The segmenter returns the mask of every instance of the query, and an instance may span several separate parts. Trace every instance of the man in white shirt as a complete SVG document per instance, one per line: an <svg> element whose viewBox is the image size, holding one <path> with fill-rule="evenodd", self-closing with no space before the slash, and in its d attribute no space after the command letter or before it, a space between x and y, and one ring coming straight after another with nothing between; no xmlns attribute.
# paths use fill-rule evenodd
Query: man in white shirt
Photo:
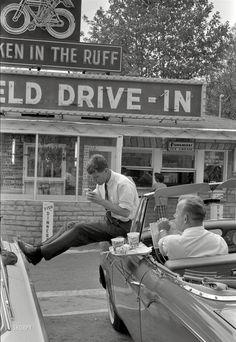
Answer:
<svg viewBox="0 0 236 342"><path fill-rule="evenodd" d="M87 196L88 200L104 207L106 214L103 219L96 222L77 222L69 223L64 231L61 231L47 240L37 247L30 245L21 240L18 241L19 246L29 262L35 265L40 262L42 258L48 260L64 252L71 247L77 247L96 242L107 241L118 236L125 236L130 231L131 225L133 219L139 203L138 195L135 184L125 176L115 172L108 168L107 160L101 155L97 155L92 156L87 165L87 172L96 184L96 189L88 191Z"/></svg>
<svg viewBox="0 0 236 342"><path fill-rule="evenodd" d="M176 228L182 234L178 235L168 235L165 231L167 226L165 221L159 223L159 230L166 235L159 240L159 249L162 254L168 256L169 260L191 257L199 257L219 255L228 253L228 247L226 242L221 236L206 230L203 225L204 218L206 213L204 203L199 196L189 195L180 197L176 208L175 219Z"/></svg>

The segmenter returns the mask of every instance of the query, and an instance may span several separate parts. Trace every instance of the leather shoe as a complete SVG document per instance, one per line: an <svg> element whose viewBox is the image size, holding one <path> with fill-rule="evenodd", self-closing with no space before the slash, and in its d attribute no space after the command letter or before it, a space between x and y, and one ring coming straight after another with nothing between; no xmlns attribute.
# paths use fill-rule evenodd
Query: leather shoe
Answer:
<svg viewBox="0 0 236 342"><path fill-rule="evenodd" d="M28 262L33 264L34 265L38 264L41 260L43 256L42 256L40 247L35 247L24 242L25 241L19 240L18 241L18 245L21 250L24 254Z"/></svg>

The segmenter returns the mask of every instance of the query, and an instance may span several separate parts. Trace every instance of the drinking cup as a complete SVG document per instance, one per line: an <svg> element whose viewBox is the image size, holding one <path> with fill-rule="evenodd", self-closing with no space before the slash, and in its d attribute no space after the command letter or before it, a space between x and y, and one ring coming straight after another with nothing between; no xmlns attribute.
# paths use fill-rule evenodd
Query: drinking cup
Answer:
<svg viewBox="0 0 236 342"><path fill-rule="evenodd" d="M127 233L128 241L129 244L132 249L135 248L137 248L139 245L139 232L129 232L131 233Z"/></svg>
<svg viewBox="0 0 236 342"><path fill-rule="evenodd" d="M125 241L124 237L115 237L117 238L112 238L111 240L114 252L116 252L117 248L120 247L124 245Z"/></svg>

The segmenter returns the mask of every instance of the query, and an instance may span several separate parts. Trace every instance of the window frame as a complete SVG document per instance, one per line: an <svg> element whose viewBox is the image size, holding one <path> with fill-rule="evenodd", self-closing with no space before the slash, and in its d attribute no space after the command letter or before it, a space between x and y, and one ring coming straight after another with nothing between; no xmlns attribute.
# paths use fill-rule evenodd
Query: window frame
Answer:
<svg viewBox="0 0 236 342"><path fill-rule="evenodd" d="M206 149L204 150L203 159L203 180L204 182L204 177L205 161L205 153L208 152L222 152L224 154L223 169L223 174L222 181L226 181L227 179L228 163L228 151L226 150L216 150Z"/></svg>
<svg viewBox="0 0 236 342"><path fill-rule="evenodd" d="M122 150L122 157L125 152L132 153L150 153L151 157L151 166L124 165L122 164L120 165L128 170L148 171L150 171L152 172L152 184L153 186L154 168L154 150L156 149L151 148L147 148L131 147L133 148L127 147L123 147ZM146 186L138 186L137 184L137 190L138 188L141 192L142 189L150 189L150 187Z"/></svg>
<svg viewBox="0 0 236 342"><path fill-rule="evenodd" d="M161 173L193 173L194 177L194 183L196 182L197 172L197 155L196 150L192 151L176 152L169 151L167 150L163 150L162 152L162 156ZM166 167L163 166L163 156L164 154L179 155L189 155L193 156L194 160L194 167L188 168L184 167L182 168L178 167L174 168Z"/></svg>
<svg viewBox="0 0 236 342"><path fill-rule="evenodd" d="M27 175L28 167L28 148L32 147L35 148L36 148L36 143L24 143L24 150L23 163L23 167L24 173L23 171L24 179L25 180L34 180L34 176L29 176ZM51 181L49 182L64 180L66 176L66 161L62 159L62 164L61 162L62 168L61 177L39 177L37 174L37 180L42 181ZM66 145L64 144L58 144L59 147L62 147L62 154L66 155L65 154L66 152L65 151ZM45 145L39 144L38 143L38 148L39 148ZM38 159L37 162L36 164L38 164Z"/></svg>

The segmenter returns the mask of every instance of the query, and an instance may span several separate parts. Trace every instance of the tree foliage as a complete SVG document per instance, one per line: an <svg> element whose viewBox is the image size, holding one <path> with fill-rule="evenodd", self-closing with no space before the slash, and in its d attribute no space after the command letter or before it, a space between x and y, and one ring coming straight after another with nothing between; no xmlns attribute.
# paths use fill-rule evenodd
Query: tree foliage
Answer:
<svg viewBox="0 0 236 342"><path fill-rule="evenodd" d="M93 19L83 18L90 27L88 37L83 40L90 43L120 45L123 49L122 75L181 79L202 78L208 82L207 94L208 98L208 113L218 115L219 96L223 93L222 116L234 117L235 111L235 95L232 90L231 80L236 57L235 36L231 31L228 22L222 24L219 12L214 12L212 3L206 0L109 0L110 5L107 11L101 8L97 11Z"/></svg>
<svg viewBox="0 0 236 342"><path fill-rule="evenodd" d="M232 29L232 36L231 43L225 53L225 57L223 67L219 70L213 70L207 78L208 83L207 92L207 110L209 114L214 114L218 113L223 117L227 117L232 119L236 119L236 24Z"/></svg>
<svg viewBox="0 0 236 342"><path fill-rule="evenodd" d="M229 44L230 38L229 27L228 23L221 24L220 20L220 16L218 12L212 14L213 5L206 0L109 0L110 6L106 12L101 8L97 11L93 20L84 19L90 26L89 36L85 41L94 43L120 45L123 47L123 75L133 74L141 76L169 78L175 78L188 79L208 75L213 66L216 69L221 67L223 55Z"/></svg>

